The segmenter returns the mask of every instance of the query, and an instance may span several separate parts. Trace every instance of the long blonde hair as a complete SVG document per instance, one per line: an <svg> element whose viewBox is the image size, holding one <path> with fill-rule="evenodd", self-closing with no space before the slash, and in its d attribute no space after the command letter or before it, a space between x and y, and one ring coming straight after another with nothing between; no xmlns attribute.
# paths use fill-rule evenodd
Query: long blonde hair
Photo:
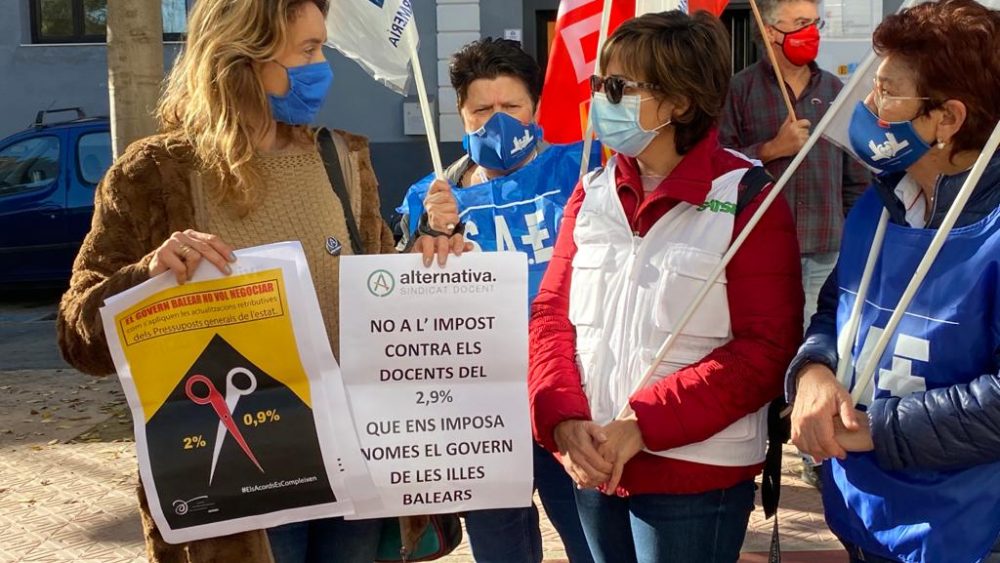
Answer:
<svg viewBox="0 0 1000 563"><path fill-rule="evenodd" d="M161 132L178 137L192 145L194 154L204 172L213 173L218 179L218 201L234 205L241 214L247 213L259 199L260 176L253 164L257 141L269 125L272 118L270 107L256 64L274 59L286 43L290 25L302 4L313 2L325 15L328 10L328 0L203 0L195 3L188 20L188 33L184 48L170 74L157 110ZM308 137L308 129L298 126L296 133Z"/></svg>

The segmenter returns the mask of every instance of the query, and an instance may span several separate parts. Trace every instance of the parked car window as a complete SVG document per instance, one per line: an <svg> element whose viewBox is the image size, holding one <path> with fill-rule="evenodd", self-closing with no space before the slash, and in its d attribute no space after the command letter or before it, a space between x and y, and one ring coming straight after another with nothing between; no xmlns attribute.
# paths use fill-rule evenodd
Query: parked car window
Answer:
<svg viewBox="0 0 1000 563"><path fill-rule="evenodd" d="M112 163L112 152L110 132L97 132L82 135L78 140L77 151L77 162L79 176L83 182L93 185L97 185Z"/></svg>
<svg viewBox="0 0 1000 563"><path fill-rule="evenodd" d="M7 196L44 187L58 178L59 168L60 142L56 136L41 136L18 142L0 151L0 197Z"/></svg>

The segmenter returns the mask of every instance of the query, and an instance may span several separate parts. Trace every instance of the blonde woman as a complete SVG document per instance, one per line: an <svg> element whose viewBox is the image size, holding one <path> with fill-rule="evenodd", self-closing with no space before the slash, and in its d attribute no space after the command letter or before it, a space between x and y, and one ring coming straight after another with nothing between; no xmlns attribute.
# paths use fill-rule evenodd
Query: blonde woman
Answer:
<svg viewBox="0 0 1000 563"><path fill-rule="evenodd" d="M234 249L285 240L299 240L305 249L332 347L338 356L338 281L339 254L351 254L355 245L369 253L394 253L392 234L379 215L379 199L366 138L341 132L334 135L358 229L353 237L342 206L329 181L310 125L322 104L333 77L322 49L328 0L233 0L225 2L197 2L190 15L187 44L173 71L158 110L161 134L134 143L110 170L97 190L93 225L76 260L70 286L61 303L58 326L60 346L67 361L85 373L104 375L114 373L98 311L106 298L169 270L182 284L204 260L228 274ZM268 532L254 532L179 545L165 544L152 521L140 487L139 495L149 558L152 563L171 561L226 562L273 561L284 561L372 562L381 522L332 519L285 526ZM460 234L453 239L423 237L426 263L436 247L441 261L454 241L456 254L463 251Z"/></svg>

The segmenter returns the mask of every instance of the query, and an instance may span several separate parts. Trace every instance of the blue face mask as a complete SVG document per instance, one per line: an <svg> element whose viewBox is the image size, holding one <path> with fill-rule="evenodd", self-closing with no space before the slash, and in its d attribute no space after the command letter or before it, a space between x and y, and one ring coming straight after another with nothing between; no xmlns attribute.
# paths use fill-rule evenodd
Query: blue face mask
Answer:
<svg viewBox="0 0 1000 563"><path fill-rule="evenodd" d="M881 120L862 102L858 102L853 114L849 129L849 136L852 148L861 160L871 167L886 173L903 171L915 163L931 149L930 145L921 138L913 126L912 121L896 122L886 122Z"/></svg>
<svg viewBox="0 0 1000 563"><path fill-rule="evenodd" d="M618 153L634 158L644 151L655 138L662 127L669 125L671 120L652 130L645 130L640 123L640 105L643 100L639 95L624 95L618 104L611 103L604 92L593 93L591 112L591 121L593 129L602 144Z"/></svg>
<svg viewBox="0 0 1000 563"><path fill-rule="evenodd" d="M273 117L276 121L293 125L307 125L313 122L324 101L333 80L333 72L328 62L324 61L286 69L289 81L289 91L283 96L268 95Z"/></svg>
<svg viewBox="0 0 1000 563"><path fill-rule="evenodd" d="M509 171L525 160L532 153L542 133L541 129L537 124L531 123L526 125L507 113L497 112L477 131L465 135L463 139L463 147L475 163L490 170Z"/></svg>

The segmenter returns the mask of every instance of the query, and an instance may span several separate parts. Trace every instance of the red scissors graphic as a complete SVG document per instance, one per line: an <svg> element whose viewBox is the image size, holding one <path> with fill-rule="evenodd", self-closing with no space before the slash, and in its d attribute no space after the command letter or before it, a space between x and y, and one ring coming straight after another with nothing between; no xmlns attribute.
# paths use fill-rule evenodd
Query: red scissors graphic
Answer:
<svg viewBox="0 0 1000 563"><path fill-rule="evenodd" d="M191 377L187 380L185 388L187 397L197 404L202 405L210 404L214 409L220 420L215 442L209 484L211 484L226 430L230 433L250 460L264 473L263 469L252 452L246 441L232 417L232 413L240 397L252 393L256 388L256 379L252 372L243 368L233 368L226 376L226 398L222 396L208 377L198 374ZM246 376L250 383L248 387L244 388L237 387L234 382L235 374L242 374ZM201 383L207 388L207 394L200 396L195 393L195 385Z"/></svg>

